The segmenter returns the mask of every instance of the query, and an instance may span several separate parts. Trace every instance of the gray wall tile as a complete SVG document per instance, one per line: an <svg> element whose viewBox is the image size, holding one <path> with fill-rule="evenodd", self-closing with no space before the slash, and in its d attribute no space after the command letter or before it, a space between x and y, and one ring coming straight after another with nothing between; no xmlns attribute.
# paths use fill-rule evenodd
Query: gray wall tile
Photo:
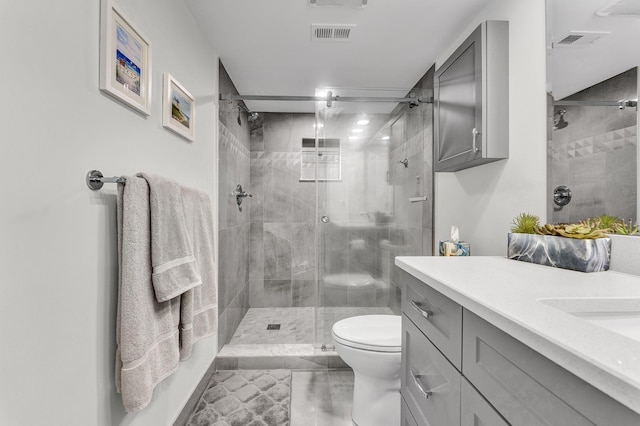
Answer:
<svg viewBox="0 0 640 426"><path fill-rule="evenodd" d="M292 307L292 293L291 280L264 280L264 302L265 306L274 307Z"/></svg>
<svg viewBox="0 0 640 426"><path fill-rule="evenodd" d="M264 251L264 275L265 279L291 279L292 254L291 247L291 225L280 223L264 223L264 229L263 238L265 250Z"/></svg>
<svg viewBox="0 0 640 426"><path fill-rule="evenodd" d="M264 257L264 237L263 222L251 222L250 227L250 241L249 278L252 279L264 279L264 266L265 262Z"/></svg>
<svg viewBox="0 0 640 426"><path fill-rule="evenodd" d="M311 307L315 306L316 302L316 281L313 279L309 280L292 280L292 306L297 307Z"/></svg>

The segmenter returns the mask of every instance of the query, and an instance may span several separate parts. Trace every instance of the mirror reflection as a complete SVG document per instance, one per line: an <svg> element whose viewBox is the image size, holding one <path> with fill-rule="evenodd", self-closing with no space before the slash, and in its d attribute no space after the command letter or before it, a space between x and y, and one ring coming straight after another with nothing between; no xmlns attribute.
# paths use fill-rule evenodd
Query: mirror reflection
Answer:
<svg viewBox="0 0 640 426"><path fill-rule="evenodd" d="M606 214L637 223L637 122L638 74L637 67L640 62L640 47L634 42L640 35L640 0L547 0L548 71L547 75L548 87L548 220L553 223L577 221Z"/></svg>

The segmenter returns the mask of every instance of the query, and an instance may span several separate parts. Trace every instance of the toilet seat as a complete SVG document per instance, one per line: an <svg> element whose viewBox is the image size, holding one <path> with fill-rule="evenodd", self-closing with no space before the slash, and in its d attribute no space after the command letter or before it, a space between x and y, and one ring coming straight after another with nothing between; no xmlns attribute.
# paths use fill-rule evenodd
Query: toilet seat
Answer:
<svg viewBox="0 0 640 426"><path fill-rule="evenodd" d="M363 350L379 352L401 352L402 329L401 326L401 316L395 315L362 315L341 320L335 323L332 328L332 336L335 342L350 347Z"/></svg>

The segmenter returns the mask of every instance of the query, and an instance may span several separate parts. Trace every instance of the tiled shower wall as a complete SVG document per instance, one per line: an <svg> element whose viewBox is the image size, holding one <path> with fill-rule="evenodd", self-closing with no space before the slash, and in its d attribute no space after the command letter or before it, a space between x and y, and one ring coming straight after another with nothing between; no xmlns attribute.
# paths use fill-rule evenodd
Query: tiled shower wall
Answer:
<svg viewBox="0 0 640 426"><path fill-rule="evenodd" d="M315 307L316 252L315 247L315 207L316 195L314 182L300 182L301 143L302 138L315 138L314 114L270 113L261 113L259 119L252 124L250 143L251 154L250 191L254 196L250 201L250 257L249 280L250 285L249 300L251 307Z"/></svg>
<svg viewBox="0 0 640 426"><path fill-rule="evenodd" d="M389 305L396 314L400 313L400 295L401 284L399 270L393 263L393 259L397 256L433 255L433 135L433 104L423 103L418 107L410 108L406 105L401 105L395 113L397 117L390 127L389 180L393 188L393 220L389 235L388 262L391 266L389 271L385 270L382 278L390 282ZM433 81L435 68L433 66L413 88L412 92L418 97L426 98L433 97ZM427 196L427 201L411 203L409 199L418 196ZM398 162L408 159L408 168Z"/></svg>
<svg viewBox="0 0 640 426"><path fill-rule="evenodd" d="M239 324L249 307L249 248L250 212L246 200L240 212L234 198L230 195L238 183L246 190L249 186L249 170L250 166L249 137L250 131L246 112L239 113L237 102L220 101L219 116L219 258L218 308L219 310L218 341L219 348L229 342ZM222 64L219 64L219 93L239 94Z"/></svg>
<svg viewBox="0 0 640 426"><path fill-rule="evenodd" d="M566 108L565 120L569 123L567 127L551 131L548 149L549 178L548 183L549 198L548 207L548 215L554 223L561 222L574 222L598 215L607 214L626 219L636 220L637 174L637 108L628 108L621 110L616 107L582 106L557 106L549 110L554 112ZM637 98L637 67L566 98L566 100L587 100L612 101ZM566 185L572 190L572 201L562 208L553 203L553 188L559 185ZM549 126L553 126L553 118L550 112Z"/></svg>

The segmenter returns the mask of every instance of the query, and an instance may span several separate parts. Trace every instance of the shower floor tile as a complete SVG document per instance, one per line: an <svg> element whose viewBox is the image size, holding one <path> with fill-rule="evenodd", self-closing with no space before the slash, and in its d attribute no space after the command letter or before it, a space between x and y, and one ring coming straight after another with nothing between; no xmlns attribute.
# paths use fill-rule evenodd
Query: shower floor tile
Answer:
<svg viewBox="0 0 640 426"><path fill-rule="evenodd" d="M315 320L313 307L305 307L293 308L283 307L281 308L250 308L242 320L228 345L265 344L315 344ZM368 314L394 314L389 307L321 307L318 313L318 320L322 326L322 343L331 343L331 327L336 321L353 316ZM270 325L280 325L279 329L268 329Z"/></svg>

